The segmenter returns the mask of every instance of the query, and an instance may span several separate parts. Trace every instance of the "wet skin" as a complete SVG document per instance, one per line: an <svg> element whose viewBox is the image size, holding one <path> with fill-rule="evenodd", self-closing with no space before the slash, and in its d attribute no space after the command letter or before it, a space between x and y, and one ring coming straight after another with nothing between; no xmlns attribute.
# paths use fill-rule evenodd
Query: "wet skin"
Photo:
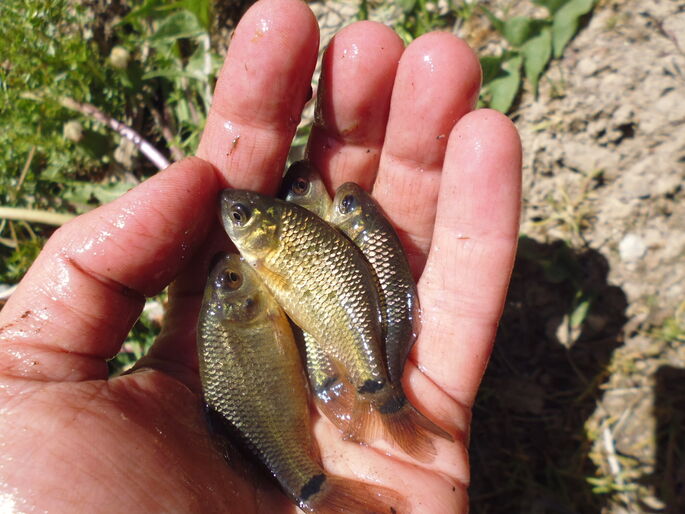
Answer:
<svg viewBox="0 0 685 514"><path fill-rule="evenodd" d="M209 436L200 402L194 334L203 287L212 254L228 245L217 225L215 207L219 191L228 186L276 193L288 148L308 92L317 51L318 28L306 4L291 0L266 0L253 5L238 26L215 92L213 107L196 158L177 163L113 203L73 220L55 233L0 315L0 505L18 510L48 510L52 512L293 512L293 506L273 485L259 483L227 465ZM330 473L376 483L404 493L416 512L460 512L466 509L469 476L466 447L471 407L488 357L508 285L517 236L520 193L520 144L514 127L503 115L485 110L472 112L480 80L478 60L463 42L446 33L426 34L404 49L398 37L382 25L360 21L339 32L325 55L319 95L319 117L307 149L330 190L347 181L361 183L372 193L397 228L410 257L423 311L423 327L404 370L404 388L411 401L454 435L457 443L436 441L437 457L430 465L419 463L379 441L367 447L340 440L340 433L324 418L315 420L314 431L325 467ZM163 333L134 373L107 381L106 359L116 354L148 295L154 294L173 281Z"/></svg>

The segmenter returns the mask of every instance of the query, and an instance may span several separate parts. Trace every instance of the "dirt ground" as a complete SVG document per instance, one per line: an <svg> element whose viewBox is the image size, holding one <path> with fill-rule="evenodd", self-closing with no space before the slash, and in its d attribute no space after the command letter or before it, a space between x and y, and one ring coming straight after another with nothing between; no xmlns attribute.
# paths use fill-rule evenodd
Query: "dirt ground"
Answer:
<svg viewBox="0 0 685 514"><path fill-rule="evenodd" d="M682 186L685 175L685 1L602 1L560 60L549 68L537 99L525 93L512 115L521 133L524 149L524 202L521 245L497 344L475 412L472 447L474 512L685 512L685 265L685 193Z"/></svg>
<svg viewBox="0 0 685 514"><path fill-rule="evenodd" d="M685 512L685 192L682 185L685 178L685 2L670 0L601 0L559 61L553 62L543 78L538 99L525 90L511 115L520 130L524 149L524 193L520 248L497 344L475 409L472 444L472 512L581 513ZM452 29L480 52L497 52L497 43L485 18L476 16ZM356 8L356 2L313 3L324 27L332 30ZM381 21L393 18L392 8L374 15ZM502 2L484 2L496 10Z"/></svg>

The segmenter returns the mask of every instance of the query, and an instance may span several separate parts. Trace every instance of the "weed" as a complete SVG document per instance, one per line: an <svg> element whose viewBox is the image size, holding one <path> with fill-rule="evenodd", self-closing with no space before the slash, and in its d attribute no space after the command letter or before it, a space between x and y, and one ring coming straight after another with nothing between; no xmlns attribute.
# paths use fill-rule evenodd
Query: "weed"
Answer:
<svg viewBox="0 0 685 514"><path fill-rule="evenodd" d="M484 6L480 6L493 26L504 38L509 45L500 56L485 56L480 59L484 72L481 105L488 105L505 113L509 111L522 86L522 71L536 97L540 77L552 58L560 59L567 44L577 32L581 18L589 13L594 8L594 0L532 0L536 4L545 7L548 11L548 16L542 19L519 16L504 20L498 17Z"/></svg>

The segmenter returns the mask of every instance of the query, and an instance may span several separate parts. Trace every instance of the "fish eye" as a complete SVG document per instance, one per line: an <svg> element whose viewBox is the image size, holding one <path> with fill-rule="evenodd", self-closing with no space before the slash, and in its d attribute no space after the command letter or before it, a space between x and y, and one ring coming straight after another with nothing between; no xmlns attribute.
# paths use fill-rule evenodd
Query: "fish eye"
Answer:
<svg viewBox="0 0 685 514"><path fill-rule="evenodd" d="M342 214L346 214L354 210L357 206L357 202L355 196L351 194L347 194L341 201L340 204L339 209Z"/></svg>
<svg viewBox="0 0 685 514"><path fill-rule="evenodd" d="M299 177L291 184L291 191L296 194L300 195L304 194L307 190L309 185L309 181L303 177Z"/></svg>
<svg viewBox="0 0 685 514"><path fill-rule="evenodd" d="M225 272L219 275L217 282L219 287L231 290L237 290L241 286L243 282L243 278L241 274L237 272L230 270L226 270Z"/></svg>
<svg viewBox="0 0 685 514"><path fill-rule="evenodd" d="M231 218L232 222L238 226L244 225L249 219L251 215L250 209L244 205L239 203L233 205L230 210L229 215Z"/></svg>

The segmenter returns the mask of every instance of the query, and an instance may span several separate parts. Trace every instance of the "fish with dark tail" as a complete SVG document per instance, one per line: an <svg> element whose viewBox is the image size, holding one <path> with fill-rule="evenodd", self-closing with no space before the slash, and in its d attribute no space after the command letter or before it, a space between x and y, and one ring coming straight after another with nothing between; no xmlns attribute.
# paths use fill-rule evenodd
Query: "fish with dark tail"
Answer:
<svg viewBox="0 0 685 514"><path fill-rule="evenodd" d="M378 513L407 512L406 502L395 492L385 488L327 474L322 467L318 447L312 435L306 383L297 347L287 318L255 271L237 255L222 255L211 270L205 291L199 319L197 338L200 373L204 399L210 409L224 419L238 436L243 446L266 466L292 501L306 512L321 513Z"/></svg>
<svg viewBox="0 0 685 514"><path fill-rule="evenodd" d="M390 380L396 383L401 380L405 362L420 330L420 310L417 290L408 261L397 233L373 198L357 184L349 182L338 187L327 220L344 232L361 250L375 272L380 288L381 308L384 313L385 333L385 352Z"/></svg>

